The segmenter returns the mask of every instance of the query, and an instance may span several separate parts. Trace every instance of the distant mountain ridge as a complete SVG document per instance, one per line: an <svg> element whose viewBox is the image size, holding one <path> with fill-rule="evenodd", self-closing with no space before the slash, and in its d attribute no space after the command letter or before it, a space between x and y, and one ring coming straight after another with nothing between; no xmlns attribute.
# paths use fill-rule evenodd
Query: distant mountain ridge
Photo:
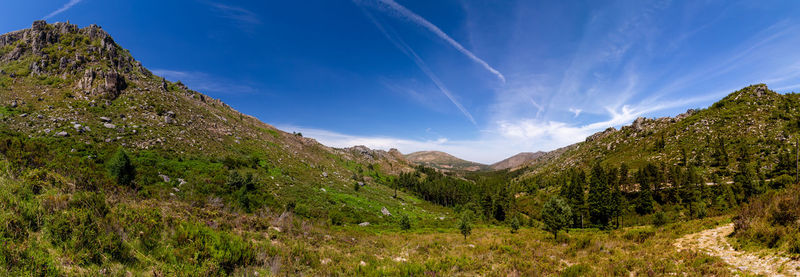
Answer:
<svg viewBox="0 0 800 277"><path fill-rule="evenodd" d="M406 159L416 164L422 165L448 171L462 170L465 171L477 171L490 169L487 165L464 160L447 153L439 151L419 151L404 155Z"/></svg>
<svg viewBox="0 0 800 277"><path fill-rule="evenodd" d="M545 155L548 152L539 151L537 152L523 152L510 157L498 162L491 165L490 164L490 168L494 170L515 169L529 162Z"/></svg>

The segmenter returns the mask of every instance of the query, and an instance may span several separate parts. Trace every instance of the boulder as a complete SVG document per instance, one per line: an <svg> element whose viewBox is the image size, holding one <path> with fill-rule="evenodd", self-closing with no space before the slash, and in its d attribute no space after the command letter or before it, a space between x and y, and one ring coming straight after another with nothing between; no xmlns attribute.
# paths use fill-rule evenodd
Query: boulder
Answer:
<svg viewBox="0 0 800 277"><path fill-rule="evenodd" d="M647 119L643 117L639 117L635 119L631 126L632 126L635 131L639 131L643 130L643 126L646 120Z"/></svg>
<svg viewBox="0 0 800 277"><path fill-rule="evenodd" d="M384 216L390 216L392 215L388 210L386 207L382 207L381 212Z"/></svg>
<svg viewBox="0 0 800 277"><path fill-rule="evenodd" d="M70 134L64 131L62 131L57 133L54 135L61 137L68 137L69 135Z"/></svg>
<svg viewBox="0 0 800 277"><path fill-rule="evenodd" d="M370 225L370 223L368 222L364 222L357 224L362 227L365 227Z"/></svg>
<svg viewBox="0 0 800 277"><path fill-rule="evenodd" d="M109 123L105 123L102 125L106 128L113 129L117 127L113 124Z"/></svg>
<svg viewBox="0 0 800 277"><path fill-rule="evenodd" d="M111 122L111 119L107 117L100 117L100 120L103 122Z"/></svg>

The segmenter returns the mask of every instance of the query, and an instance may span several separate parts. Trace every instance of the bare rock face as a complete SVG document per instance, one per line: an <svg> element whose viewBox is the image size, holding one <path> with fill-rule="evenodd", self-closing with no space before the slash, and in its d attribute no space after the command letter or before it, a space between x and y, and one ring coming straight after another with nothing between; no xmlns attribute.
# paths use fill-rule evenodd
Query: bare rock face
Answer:
<svg viewBox="0 0 800 277"><path fill-rule="evenodd" d="M89 68L91 69L86 69L82 78L78 80L76 87L88 95L98 95L111 100L116 99L127 86L127 84L123 76L116 72L94 71L96 70Z"/></svg>

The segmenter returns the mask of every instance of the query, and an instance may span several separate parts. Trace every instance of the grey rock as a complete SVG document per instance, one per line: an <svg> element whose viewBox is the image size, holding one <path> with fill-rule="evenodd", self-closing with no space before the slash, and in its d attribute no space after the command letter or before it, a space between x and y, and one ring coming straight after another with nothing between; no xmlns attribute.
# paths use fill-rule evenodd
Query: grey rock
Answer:
<svg viewBox="0 0 800 277"><path fill-rule="evenodd" d="M11 103L11 108L16 108L18 106L18 102L15 100L14 99Z"/></svg>
<svg viewBox="0 0 800 277"><path fill-rule="evenodd" d="M70 134L64 131L62 131L57 133L54 135L61 137L68 137L69 135Z"/></svg>
<svg viewBox="0 0 800 277"><path fill-rule="evenodd" d="M102 125L106 128L112 129L117 127L113 124L109 123L105 123Z"/></svg>
<svg viewBox="0 0 800 277"><path fill-rule="evenodd" d="M26 113L24 113L19 116L24 118L25 116L26 118L28 114Z"/></svg>
<svg viewBox="0 0 800 277"><path fill-rule="evenodd" d="M164 182L170 182L170 177L166 175L162 174L157 175L162 178Z"/></svg>
<svg viewBox="0 0 800 277"><path fill-rule="evenodd" d="M107 117L100 117L100 120L103 122L111 122L111 119Z"/></svg>
<svg viewBox="0 0 800 277"><path fill-rule="evenodd" d="M390 216L392 215L388 210L386 207L382 207L381 212L384 216Z"/></svg>
<svg viewBox="0 0 800 277"><path fill-rule="evenodd" d="M635 119L632 125L633 129L637 131L641 131L646 120L647 119L643 117L639 117Z"/></svg>
<svg viewBox="0 0 800 277"><path fill-rule="evenodd" d="M365 227L370 225L370 223L368 222L364 222L357 224L362 227Z"/></svg>
<svg viewBox="0 0 800 277"><path fill-rule="evenodd" d="M323 177L327 178L328 176L327 172L323 172L322 175Z"/></svg>

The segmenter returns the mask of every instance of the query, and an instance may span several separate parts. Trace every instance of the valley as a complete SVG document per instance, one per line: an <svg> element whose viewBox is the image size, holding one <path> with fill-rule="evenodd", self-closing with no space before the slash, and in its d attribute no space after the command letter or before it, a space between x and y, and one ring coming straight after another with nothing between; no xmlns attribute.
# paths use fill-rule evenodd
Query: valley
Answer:
<svg viewBox="0 0 800 277"><path fill-rule="evenodd" d="M798 232L797 143L800 132L800 94L771 91L766 84L754 84L732 92L712 105L670 117L635 119L632 124L595 133L581 142L546 152L524 152L491 165L467 161L440 151L403 152L356 146L340 148L323 145L313 138L278 129L186 85L155 75L100 27L35 21L30 28L0 35L0 219L0 275L21 276L639 276L797 275L800 236Z"/></svg>

